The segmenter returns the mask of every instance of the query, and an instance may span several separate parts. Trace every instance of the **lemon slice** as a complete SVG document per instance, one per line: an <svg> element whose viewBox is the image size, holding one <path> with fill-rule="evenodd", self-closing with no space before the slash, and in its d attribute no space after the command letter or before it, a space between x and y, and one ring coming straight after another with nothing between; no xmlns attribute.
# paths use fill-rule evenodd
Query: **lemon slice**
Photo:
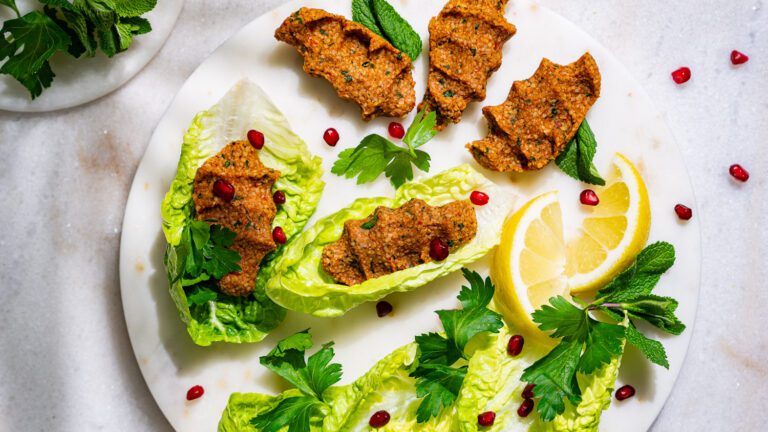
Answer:
<svg viewBox="0 0 768 432"><path fill-rule="evenodd" d="M531 314L551 297L559 295L569 297L567 282L565 277L566 257L566 246L563 239L562 214L557 192L550 192L533 199L507 220L503 229L500 245L495 255L491 273L496 286L495 303L507 320L519 330L537 339L542 343L551 343L551 339L541 332L531 318Z"/></svg>
<svg viewBox="0 0 768 432"><path fill-rule="evenodd" d="M606 179L606 186L596 189L600 202L598 206L588 208L589 214L584 220L575 238L568 242L565 274L568 279L568 286L572 294L581 294L594 292L609 282L619 273L628 267L647 242L650 230L651 218L649 199L647 189L638 171L624 155L617 154L610 167Z"/></svg>
<svg viewBox="0 0 768 432"><path fill-rule="evenodd" d="M573 295L591 292L605 285L630 264L646 243L650 227L650 210L647 190L637 170L624 156L617 154L609 170L604 187L596 188L601 204L590 208L574 238L568 242L564 241L562 213L557 192L546 193L530 201L505 222L500 245L495 256L491 274L496 285L496 304L509 322L521 331L543 343L554 342L532 322L531 314L558 294L568 298Z"/></svg>

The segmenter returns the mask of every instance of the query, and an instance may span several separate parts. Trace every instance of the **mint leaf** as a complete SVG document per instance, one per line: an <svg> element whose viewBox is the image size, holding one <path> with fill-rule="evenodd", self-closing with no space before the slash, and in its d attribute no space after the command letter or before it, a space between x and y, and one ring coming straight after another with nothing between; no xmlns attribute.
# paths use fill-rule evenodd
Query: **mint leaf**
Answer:
<svg viewBox="0 0 768 432"><path fill-rule="evenodd" d="M373 11L372 0L352 0L352 13L353 21L360 23L381 37L385 37L383 31L379 26L377 22Z"/></svg>
<svg viewBox="0 0 768 432"><path fill-rule="evenodd" d="M382 174L389 178L392 185L397 188L414 178L413 165L423 171L428 172L430 168L430 156L425 152L415 149L434 137L436 133L434 129L435 116L433 112L425 116L423 109L409 128L407 133L403 140L409 148L399 147L387 139L377 134L372 134L365 137L357 147L342 151L333 166L331 172L337 175L347 178L357 177L357 183L362 184L374 181Z"/></svg>
<svg viewBox="0 0 768 432"><path fill-rule="evenodd" d="M678 302L674 298L657 296L653 294L636 298L629 302L624 302L619 305L629 314L630 318L644 320L658 328L674 335L679 335L685 330L686 326L675 316L675 311L678 306Z"/></svg>
<svg viewBox="0 0 768 432"><path fill-rule="evenodd" d="M303 432L310 431L310 420L312 416L321 404L317 399L310 397L302 396L283 399L273 410L261 414L250 420L250 424L262 432L280 432L284 427L288 427L288 432Z"/></svg>
<svg viewBox="0 0 768 432"><path fill-rule="evenodd" d="M200 305L204 305L210 301L215 301L219 295L214 291L207 287L195 287L187 296L187 301L190 306Z"/></svg>
<svg viewBox="0 0 768 432"><path fill-rule="evenodd" d="M666 352L664 346L658 341L649 338L642 334L634 325L630 323L626 330L626 338L628 343L634 346L650 361L667 369L669 369L669 364Z"/></svg>
<svg viewBox="0 0 768 432"><path fill-rule="evenodd" d="M134 17L138 17L154 9L158 0L111 0L114 5L114 10L117 14L119 16L123 18Z"/></svg>
<svg viewBox="0 0 768 432"><path fill-rule="evenodd" d="M398 49L408 55L412 61L416 61L422 50L422 44L421 37L416 33L412 27L386 0L372 0L372 9L379 25L387 39Z"/></svg>
<svg viewBox="0 0 768 432"><path fill-rule="evenodd" d="M582 343L577 340L563 340L551 351L545 356L527 368L522 375L521 381L536 385L535 395L539 399L536 405L537 411L544 421L550 421L565 411L565 399L569 400L573 405L577 405L581 400L581 394L576 377L577 370L582 350Z"/></svg>
<svg viewBox="0 0 768 432"><path fill-rule="evenodd" d="M0 62L7 59L0 69L0 73L10 75L26 87L33 99L39 96L45 88L50 86L55 75L50 67L49 60L57 51L66 51L71 43L70 37L57 24L41 11L33 11L21 17L5 21L0 31Z"/></svg>
<svg viewBox="0 0 768 432"><path fill-rule="evenodd" d="M605 181L600 176L593 163L597 147L597 142L591 129L585 119L579 127L575 136L568 144L562 153L555 160L556 164L568 175L580 181L591 184L600 185L605 185Z"/></svg>
<svg viewBox="0 0 768 432"><path fill-rule="evenodd" d="M423 399L417 409L417 422L422 423L426 422L432 417L437 417L443 409L454 403L457 398L467 371L467 367L456 368L452 368L448 366L436 364L427 364L419 367L415 376L418 377L416 384L416 396Z"/></svg>
<svg viewBox="0 0 768 432"><path fill-rule="evenodd" d="M657 242L646 247L637 257L633 264L597 293L597 298L605 302L622 302L650 294L660 279L661 275L671 268L675 261L675 250L671 244L664 242Z"/></svg>

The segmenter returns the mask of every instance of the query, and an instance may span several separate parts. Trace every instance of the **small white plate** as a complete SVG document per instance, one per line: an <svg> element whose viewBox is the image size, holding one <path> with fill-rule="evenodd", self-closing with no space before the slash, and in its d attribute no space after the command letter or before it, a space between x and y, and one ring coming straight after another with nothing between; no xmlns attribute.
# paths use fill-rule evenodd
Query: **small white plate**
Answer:
<svg viewBox="0 0 768 432"><path fill-rule="evenodd" d="M117 89L138 73L150 61L163 45L173 28L183 6L185 0L159 0L154 10L144 16L150 21L153 30L149 33L136 37L129 49L110 59L99 51L94 58L83 57L76 59L65 53L56 53L51 60L51 67L56 75L51 86L43 91L40 96L32 100L27 89L9 75L0 75L0 110L23 112L45 112L74 107L97 99ZM16 2L22 14L43 7L38 1L23 0ZM16 17L11 9L0 5L0 21Z"/></svg>
<svg viewBox="0 0 768 432"><path fill-rule="evenodd" d="M301 59L294 49L275 40L273 34L284 18L302 6L320 7L350 17L350 1L300 0L280 7L251 22L210 56L187 81L157 127L133 184L124 219L120 264L122 299L129 333L139 365L154 397L171 424L179 431L214 431L231 392L278 393L283 383L259 364L258 357L269 351L281 337L311 326L315 342L336 341L337 359L344 367L344 383L354 380L390 351L413 340L415 335L440 328L433 310L456 307L455 297L462 282L461 274L452 274L414 292L388 297L395 308L394 317L377 319L373 304L363 305L336 319L320 319L294 313L262 344L198 347L191 342L170 300L162 259L165 243L161 230L160 204L175 173L183 135L196 112L209 108L237 81L247 76L263 87L313 152L324 158L326 189L314 220L339 209L357 197L387 195L393 192L386 180L362 187L328 172L340 151L357 144L367 133L386 133L387 118L367 123L361 122L358 107L340 100L325 81L307 76L301 69ZM424 147L433 156L432 174L462 163L474 163L463 144L485 135L487 127L479 109L484 105L497 105L505 99L513 81L528 78L544 56L559 63L573 62L587 49L595 57L603 76L602 96L587 116L599 142L596 165L604 171L616 151L627 155L642 172L650 193L654 218L650 241L665 240L676 246L678 258L674 267L662 278L657 291L680 299L679 316L689 327L681 337L661 337L669 355L670 371L650 364L632 349L626 353L619 382L633 384L638 390L637 397L613 405L604 415L601 430L633 432L647 431L661 409L680 371L692 332L698 296L700 267L700 238L698 221L679 222L672 209L677 202L696 208L686 168L665 121L630 74L606 49L568 21L528 0L517 0L508 6L508 18L519 31L505 46L503 67L490 79L487 101L471 105L460 125L450 127ZM560 190L565 212L574 216L579 210L578 194L582 185L550 166L540 172L513 176L487 173L497 183L517 190L524 200L553 189ZM445 0L393 0L394 5L426 40L428 20L442 9ZM427 51L416 62L417 95L422 95L426 85ZM343 137L338 147L331 148L322 143L323 130L333 125ZM192 402L185 401L185 390L198 383L206 389L205 397ZM471 267L487 274L487 260Z"/></svg>

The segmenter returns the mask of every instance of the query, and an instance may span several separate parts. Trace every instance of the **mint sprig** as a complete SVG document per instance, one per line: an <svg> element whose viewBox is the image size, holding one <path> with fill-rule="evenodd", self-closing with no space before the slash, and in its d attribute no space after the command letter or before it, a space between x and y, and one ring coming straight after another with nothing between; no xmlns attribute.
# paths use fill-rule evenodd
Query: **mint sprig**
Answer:
<svg viewBox="0 0 768 432"><path fill-rule="evenodd" d="M550 337L560 340L557 346L548 354L527 368L522 375L522 380L535 385L534 394L538 401L537 410L543 421L550 421L564 412L567 401L574 405L581 401L581 392L576 379L576 373L591 374L621 355L625 341L635 346L652 362L667 368L669 364L666 353L662 344L642 334L634 322L644 321L668 333L678 335L686 328L675 314L679 302L671 298L651 294L662 275L675 263L674 248L669 243L659 242L648 246L637 256L635 262L598 293L595 300L588 304L577 301L577 305L560 296L550 298L549 303L533 313L533 319L542 331L551 332ZM600 321L600 317L613 322ZM599 312L603 315L597 315L592 312Z"/></svg>
<svg viewBox="0 0 768 432"><path fill-rule="evenodd" d="M352 7L353 20L363 25L372 31L388 40L394 47L407 54L412 61L416 60L423 50L421 38L407 21L385 0L352 0Z"/></svg>
<svg viewBox="0 0 768 432"><path fill-rule="evenodd" d="M605 181L600 175L593 163L597 148L597 143L594 135L585 118L581 124L575 136L567 145L563 152L557 157L555 161L562 171L575 179L586 183L598 185L605 185Z"/></svg>

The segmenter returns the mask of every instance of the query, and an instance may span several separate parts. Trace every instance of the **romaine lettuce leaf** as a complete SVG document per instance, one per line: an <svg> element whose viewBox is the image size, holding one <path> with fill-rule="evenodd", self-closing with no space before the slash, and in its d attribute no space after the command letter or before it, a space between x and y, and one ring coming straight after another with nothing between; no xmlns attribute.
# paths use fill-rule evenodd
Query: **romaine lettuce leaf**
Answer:
<svg viewBox="0 0 768 432"><path fill-rule="evenodd" d="M260 153L260 159L267 166L282 172L274 187L285 192L288 201L278 209L274 223L282 227L289 239L299 233L314 212L323 190L321 159L310 154L305 143L291 131L288 122L257 84L244 79L234 86L214 107L197 115L184 137L177 173L162 204L163 229L168 245L164 259L170 282L176 279L178 263L175 247L179 244L185 224L193 218L192 192L195 175L198 169L206 160L232 141L243 139L249 129L257 129L265 134L267 143ZM217 300L190 307L184 289L179 281L171 285L170 293L194 343L205 346L217 341L237 343L258 342L284 319L285 311L266 296L264 288L276 258L282 253L282 248L267 257L263 261L256 283L256 289L252 295L242 298L219 295Z"/></svg>
<svg viewBox="0 0 768 432"><path fill-rule="evenodd" d="M367 198L358 200L348 207L322 219L318 223L295 238L286 248L275 264L275 270L267 283L266 292L271 299L285 308L323 317L335 317L364 302L375 301L395 292L410 291L479 259L498 244L501 227L514 202L513 196L493 184L468 165L461 165L428 179L407 183L397 190L394 198ZM322 251L325 246L338 240L342 236L344 222L351 219L363 219L369 215L379 206L397 207L414 198L420 198L432 205L443 205L453 201L467 199L473 190L483 190L492 197L488 205L476 208L478 223L478 232L475 239L452 254L444 262L431 262L370 280L354 286L336 284L322 269Z"/></svg>

